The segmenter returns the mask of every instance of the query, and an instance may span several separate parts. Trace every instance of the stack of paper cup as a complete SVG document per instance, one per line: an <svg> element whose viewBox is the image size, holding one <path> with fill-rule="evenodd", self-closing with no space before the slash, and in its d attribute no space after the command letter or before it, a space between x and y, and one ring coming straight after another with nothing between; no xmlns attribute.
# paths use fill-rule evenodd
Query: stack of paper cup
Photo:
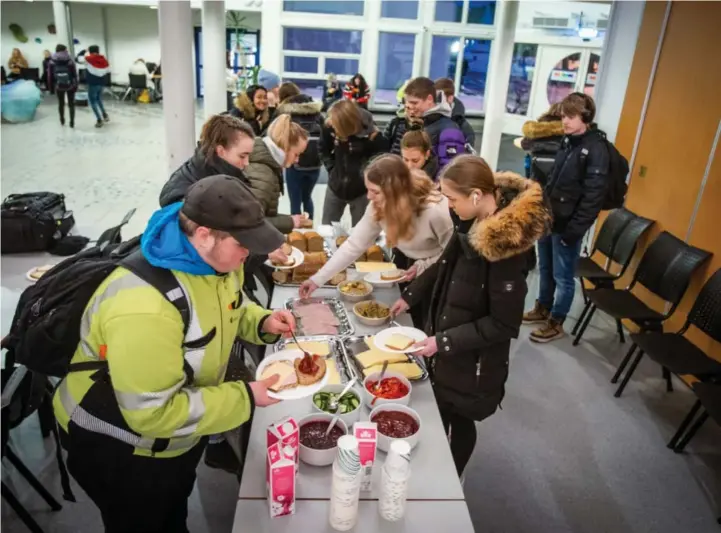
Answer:
<svg viewBox="0 0 721 533"><path fill-rule="evenodd" d="M379 503L379 511L382 518L389 521L397 521L404 517L408 487L411 472L410 461L411 446L407 441L396 440L392 442L382 470Z"/></svg>
<svg viewBox="0 0 721 533"><path fill-rule="evenodd" d="M345 435L340 437L337 444L338 450L332 469L333 474L332 481L329 517L330 526L339 531L346 531L352 529L357 522L361 475L361 465L359 455L358 443L355 437L351 435Z"/></svg>

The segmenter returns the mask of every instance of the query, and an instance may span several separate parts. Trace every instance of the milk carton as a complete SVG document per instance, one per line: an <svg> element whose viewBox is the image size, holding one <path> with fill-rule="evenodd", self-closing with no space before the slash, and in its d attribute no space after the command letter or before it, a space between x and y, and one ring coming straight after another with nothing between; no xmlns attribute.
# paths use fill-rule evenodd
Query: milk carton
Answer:
<svg viewBox="0 0 721 533"><path fill-rule="evenodd" d="M377 424L372 422L356 422L353 426L353 434L358 442L361 467L361 491L370 491L373 466L376 455L377 433Z"/></svg>
<svg viewBox="0 0 721 533"><path fill-rule="evenodd" d="M289 446L293 451L293 457L296 473L299 468L299 427L294 418L288 416L270 425L267 429L267 442L266 447L269 448L278 441L282 447ZM269 469L266 470L266 481L269 482Z"/></svg>
<svg viewBox="0 0 721 533"><path fill-rule="evenodd" d="M267 459L269 478L268 500L271 518L295 514L295 495L296 475L294 455L297 455L290 446L282 446L280 442L276 442L268 448Z"/></svg>

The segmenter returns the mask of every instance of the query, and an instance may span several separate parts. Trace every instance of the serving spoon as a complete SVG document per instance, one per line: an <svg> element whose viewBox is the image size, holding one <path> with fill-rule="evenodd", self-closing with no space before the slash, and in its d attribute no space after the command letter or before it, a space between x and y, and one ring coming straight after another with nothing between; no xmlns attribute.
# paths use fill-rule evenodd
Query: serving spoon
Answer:
<svg viewBox="0 0 721 533"><path fill-rule="evenodd" d="M380 385L386 372L389 362L389 360L384 360L383 364L379 378L374 387L373 386L374 391L377 391L380 387ZM374 397L372 401L371 402L371 407L373 406L378 398L374 392Z"/></svg>
<svg viewBox="0 0 721 533"><path fill-rule="evenodd" d="M354 385L357 380L357 377L354 377L346 386L338 396L329 404L329 408L334 412L332 413L337 413L339 405L339 401L350 389ZM332 429L336 424L340 416L339 414L335 414L334 418L331 421L326 431L325 436L327 437Z"/></svg>

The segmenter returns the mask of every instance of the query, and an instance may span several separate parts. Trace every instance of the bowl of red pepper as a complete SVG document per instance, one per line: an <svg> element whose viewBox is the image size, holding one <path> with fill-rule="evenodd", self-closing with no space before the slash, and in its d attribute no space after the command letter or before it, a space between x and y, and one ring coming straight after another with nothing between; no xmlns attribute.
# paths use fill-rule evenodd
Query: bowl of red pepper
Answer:
<svg viewBox="0 0 721 533"><path fill-rule="evenodd" d="M364 403L371 409L383 404L393 404L408 405L410 401L412 386L410 381L400 373L387 371L379 383L380 372L375 372L368 375L363 382L363 392Z"/></svg>

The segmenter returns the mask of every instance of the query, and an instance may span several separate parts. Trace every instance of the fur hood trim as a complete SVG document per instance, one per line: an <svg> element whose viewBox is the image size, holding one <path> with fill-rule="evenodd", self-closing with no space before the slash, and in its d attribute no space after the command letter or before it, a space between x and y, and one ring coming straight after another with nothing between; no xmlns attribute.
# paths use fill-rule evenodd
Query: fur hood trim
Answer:
<svg viewBox="0 0 721 533"><path fill-rule="evenodd" d="M540 122L538 121L528 121L523 124L522 130L524 137L530 139L535 139L556 136L563 136L564 133L561 121Z"/></svg>
<svg viewBox="0 0 721 533"><path fill-rule="evenodd" d="M236 108L242 113L244 120L251 121L256 119L256 111L251 100L246 93L241 92L237 95L234 103ZM260 123L265 124L268 122L270 115L268 109L265 109L262 114Z"/></svg>
<svg viewBox="0 0 721 533"><path fill-rule="evenodd" d="M306 115L312 116L320 113L323 105L321 102L315 102L311 101L307 102L294 102L289 99L280 104L277 109L277 114Z"/></svg>
<svg viewBox="0 0 721 533"><path fill-rule="evenodd" d="M500 172L495 174L499 210L485 219L474 223L468 234L470 245L487 260L494 262L509 258L529 250L539 238L546 234L551 224L551 215L545 204L541 185L512 172Z"/></svg>

